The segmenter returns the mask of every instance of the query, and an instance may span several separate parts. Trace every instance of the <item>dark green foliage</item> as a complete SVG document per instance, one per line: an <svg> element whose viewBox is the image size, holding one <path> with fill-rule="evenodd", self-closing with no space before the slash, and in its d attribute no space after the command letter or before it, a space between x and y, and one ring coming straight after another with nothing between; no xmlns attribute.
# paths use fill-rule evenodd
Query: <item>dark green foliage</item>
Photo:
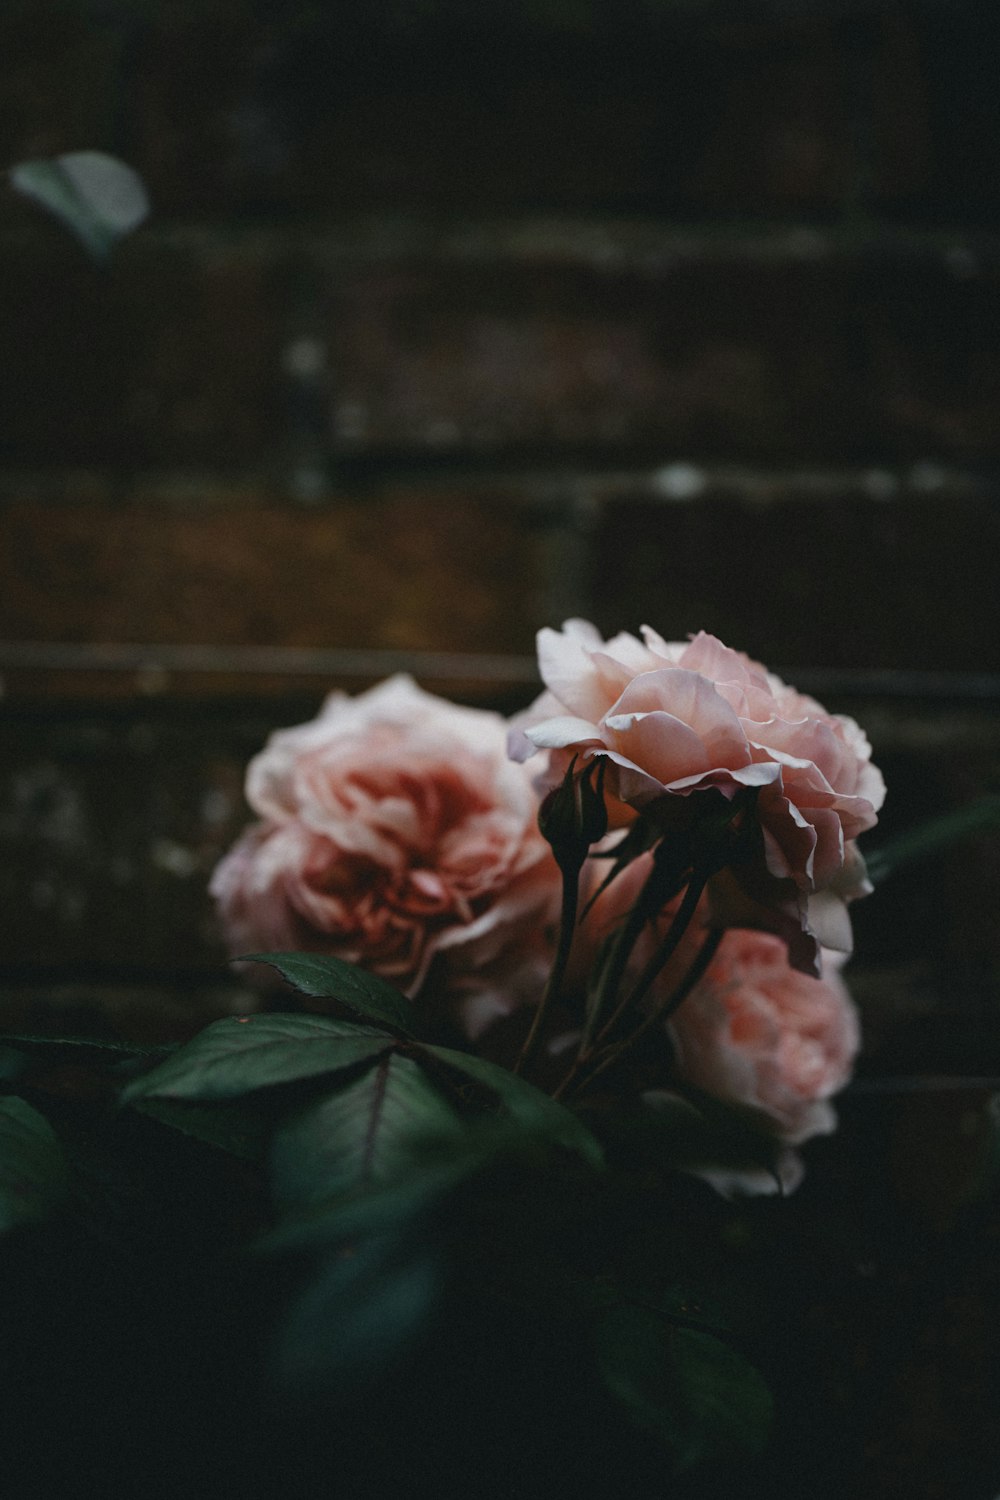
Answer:
<svg viewBox="0 0 1000 1500"><path fill-rule="evenodd" d="M471 1054L401 1038L395 992L342 965L280 955L280 971L369 1015L379 1009L392 1029L384 1030L362 1021L269 1012L217 1022L124 1090L124 1101L189 1135L254 1161L267 1152L277 1224L260 1248L297 1266L297 1290L288 1300L275 1345L276 1376L286 1389L331 1397L372 1379L399 1360L426 1328L444 1279L444 1244L433 1228L454 1192L504 1158L522 1159L538 1172L554 1151L599 1168L603 1155L593 1135L574 1114L522 1079Z"/></svg>
<svg viewBox="0 0 1000 1500"><path fill-rule="evenodd" d="M345 1245L325 1256L304 1291L291 1305L284 1318L276 1354L277 1375L283 1387L296 1395L318 1393L326 1399L346 1394L356 1395L359 1385L368 1385L394 1363L426 1325L442 1281L440 1259L433 1242L425 1244L410 1234L389 1233L364 1238L358 1245Z"/></svg>
<svg viewBox="0 0 1000 1500"><path fill-rule="evenodd" d="M426 1052L449 1067L466 1075L498 1096L503 1112L510 1117L525 1134L543 1141L553 1141L579 1154L592 1166L598 1168L603 1164L603 1155L597 1141L575 1114L523 1079L474 1055L440 1047L428 1047Z"/></svg>
<svg viewBox="0 0 1000 1500"><path fill-rule="evenodd" d="M157 1046L145 1046L123 1043L111 1038L63 1037L32 1033L6 1033L3 1038L4 1046L31 1054L55 1057L61 1053L67 1057L92 1056L95 1060L104 1057L111 1059L120 1058L148 1057L173 1051L173 1045Z"/></svg>
<svg viewBox="0 0 1000 1500"><path fill-rule="evenodd" d="M463 1128L458 1116L419 1064L405 1056L387 1052L366 1072L324 1095L281 1125L275 1135L271 1157L276 1205L283 1209L298 1208L369 1187L384 1185L415 1167L419 1149L433 1143L447 1144L461 1137Z"/></svg>
<svg viewBox="0 0 1000 1500"><path fill-rule="evenodd" d="M149 1095L135 1098L131 1103L144 1115L192 1138L250 1162L260 1162L264 1157L273 1127L272 1113L261 1107L259 1101L235 1100L208 1104Z"/></svg>
<svg viewBox="0 0 1000 1500"><path fill-rule="evenodd" d="M771 1396L757 1371L731 1346L713 1334L677 1326L670 1318L648 1309L625 1304L607 1310L596 1326L596 1343L601 1370L610 1392L639 1426L656 1434L672 1452L676 1469L682 1472L707 1459L715 1461L759 1454L767 1439L772 1415Z"/></svg>
<svg viewBox="0 0 1000 1500"><path fill-rule="evenodd" d="M243 954L243 960L268 964L276 968L295 988L312 997L334 999L363 1018L387 1025L399 1032L410 1035L413 1020L412 1007L401 992L377 976L334 957L297 953Z"/></svg>
<svg viewBox="0 0 1000 1500"><path fill-rule="evenodd" d="M609 1128L613 1131L620 1161L646 1165L659 1172L681 1171L697 1173L745 1174L755 1179L772 1178L775 1190L780 1189L781 1144L769 1127L765 1116L726 1105L687 1084L682 1091L649 1091L631 1108L622 1108Z"/></svg>
<svg viewBox="0 0 1000 1500"><path fill-rule="evenodd" d="M236 1098L256 1090L346 1070L377 1056L393 1044L391 1037L373 1028L323 1017L275 1013L265 1013L216 1021L159 1067L131 1084L123 1096L129 1104L148 1097L207 1101Z"/></svg>
<svg viewBox="0 0 1000 1500"><path fill-rule="evenodd" d="M259 1380L282 1411L322 1412L339 1434L335 1466L366 1463L362 1434L402 1419L397 1384L418 1378L452 1402L460 1395L468 1360L480 1405L495 1378L502 1382L513 1439L532 1426L599 1431L612 1399L629 1410L638 1443L654 1443L663 1473L699 1466L712 1455L752 1452L765 1417L766 1393L730 1340L729 1322L715 1309L710 1317L684 1291L695 1250L687 1229L662 1208L671 1198L670 1174L726 1135L689 1104L674 1113L641 1111L628 1127L646 1141L646 1153L609 1133L612 1172L592 1125L523 1078L475 1055L403 1034L404 997L343 965L279 954L276 966L354 1016L267 1012L217 1021L168 1054L26 1037L11 1056L28 1058L27 1086L58 1090L71 1077L71 1096L52 1105L72 1165L68 1218L114 1254L155 1253L165 1283L214 1271L198 1298L230 1262L249 1323L239 1336L256 1344ZM9 1099L13 1146L25 1150L43 1194L23 1212L39 1212L49 1185L66 1181L55 1133L30 1105ZM653 1194L613 1170L631 1151L642 1172L655 1158L661 1175ZM553 1466L521 1454L523 1485L551 1488ZM479 1412L454 1446L456 1474L486 1428ZM627 1452L631 1429L620 1423L614 1451ZM592 1463L580 1453L566 1472L584 1475ZM258 1310L250 1311L252 1285L269 1289ZM435 1438L436 1464L453 1462Z"/></svg>
<svg viewBox="0 0 1000 1500"><path fill-rule="evenodd" d="M7 1096L0 1099L0 1233L4 1233L19 1225L44 1217L65 1196L67 1176L65 1158L55 1133L43 1115L19 1098Z"/></svg>

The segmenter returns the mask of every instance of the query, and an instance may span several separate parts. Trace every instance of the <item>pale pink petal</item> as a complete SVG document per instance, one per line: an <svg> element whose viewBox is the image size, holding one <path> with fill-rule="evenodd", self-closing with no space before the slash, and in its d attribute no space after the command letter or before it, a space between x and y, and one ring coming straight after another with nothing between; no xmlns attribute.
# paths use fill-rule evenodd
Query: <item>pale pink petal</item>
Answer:
<svg viewBox="0 0 1000 1500"><path fill-rule="evenodd" d="M745 734L737 716L711 683L697 673L679 669L666 668L642 674L627 686L609 711L609 717L662 711L690 726L704 744L708 763L726 766L748 764L751 758Z"/></svg>
<svg viewBox="0 0 1000 1500"><path fill-rule="evenodd" d="M593 722L599 721L608 706L608 699L592 661L592 651L578 636L561 633L551 629L544 629L538 632L537 645L540 675L547 688L574 717Z"/></svg>
<svg viewBox="0 0 1000 1500"><path fill-rule="evenodd" d="M274 734L248 771L248 793L268 814L219 865L211 885L231 951L290 949L329 953L381 973L420 1003L434 967L435 1006L466 995L484 963L495 965L488 984L500 1003L503 968L514 974L551 957L553 924L558 914L562 878L537 825L538 800L531 769L513 764L506 756L507 723L497 714L453 705L423 692L411 679L400 675L355 698L332 694L316 721ZM528 996L519 988L509 1003L523 1004Z"/></svg>
<svg viewBox="0 0 1000 1500"><path fill-rule="evenodd" d="M782 1138L793 1145L834 1128L835 1117L827 1101L848 1080L860 1041L856 1012L833 964L827 966L823 978L811 978L793 970L780 943L767 933L727 933L708 972L670 1022L680 1070L692 1083L726 1101L765 1112Z"/></svg>
<svg viewBox="0 0 1000 1500"><path fill-rule="evenodd" d="M647 625L643 625L640 632L647 647L652 654L661 659L656 665L668 664L677 665L688 643L676 642L668 642L654 629Z"/></svg>
<svg viewBox="0 0 1000 1500"><path fill-rule="evenodd" d="M822 948L836 951L846 957L853 951L853 934L846 901L830 889L810 894L807 901L807 920L809 929Z"/></svg>
<svg viewBox="0 0 1000 1500"><path fill-rule="evenodd" d="M618 713L608 718L606 726L619 753L665 787L677 779L699 775L713 765L703 741L696 732L680 720L665 712L638 713Z"/></svg>
<svg viewBox="0 0 1000 1500"><path fill-rule="evenodd" d="M575 717L564 716L549 719L540 724L528 728L525 732L527 737L536 748L564 748L571 745L589 746L602 744L601 738L594 724L589 721Z"/></svg>

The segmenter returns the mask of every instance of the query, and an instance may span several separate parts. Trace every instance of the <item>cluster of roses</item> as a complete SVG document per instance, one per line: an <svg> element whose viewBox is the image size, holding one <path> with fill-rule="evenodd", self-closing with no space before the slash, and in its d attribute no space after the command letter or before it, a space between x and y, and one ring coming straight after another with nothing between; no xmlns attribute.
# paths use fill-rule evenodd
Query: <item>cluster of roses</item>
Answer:
<svg viewBox="0 0 1000 1500"><path fill-rule="evenodd" d="M683 644L666 642L650 629L604 641L591 625L574 620L539 635L540 668L546 691L514 721L433 698L401 675L354 699L334 693L314 722L275 734L248 768L247 798L260 819L217 867L212 884L231 951L322 951L369 968L392 981L429 1014L445 1016L481 1047L505 1018L537 1033L540 1006L556 998L536 1043L550 1054L566 1047L567 1019L601 1004L600 974L634 997L645 1027L669 1028L675 1076L727 1101L757 1110L791 1144L834 1127L829 1099L848 1079L859 1040L856 1014L837 971L851 944L847 903L869 890L855 839L875 823L885 790L862 731L704 633ZM559 796L599 807L592 827L568 828L538 811ZM545 985L557 948L563 950L556 996ZM559 941L560 912L572 929L572 947ZM548 752L543 773L527 762L538 751ZM565 877L581 888L567 907ZM593 1053L577 1051L577 1072Z"/></svg>

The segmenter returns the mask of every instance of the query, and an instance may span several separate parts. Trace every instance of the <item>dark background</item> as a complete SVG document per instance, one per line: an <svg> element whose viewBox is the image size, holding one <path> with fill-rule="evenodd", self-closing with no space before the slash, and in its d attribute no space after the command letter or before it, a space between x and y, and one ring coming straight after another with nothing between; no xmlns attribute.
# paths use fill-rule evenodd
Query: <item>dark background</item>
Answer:
<svg viewBox="0 0 1000 1500"><path fill-rule="evenodd" d="M401 667L434 691L511 710L532 696L535 628L580 613L610 632L649 622L670 638L709 628L866 725L890 788L878 839L999 785L1000 136L997 23L992 5L811 0L519 0L501 7L435 0L396 5L7 1L0 12L0 165L86 148L115 153L141 172L153 202L150 220L98 268L60 226L4 186L0 195L0 977L4 1018L36 1029L109 1022L140 1036L173 1032L245 1001L228 971L205 890L212 867L243 825L242 769L271 729L309 717L332 684L354 691ZM889 1089L857 1117L882 1134L871 1159L918 1229L881 1290L921 1287L928 1245L952 1244L963 1196L980 1190L983 1110L1000 1070L1000 850L985 834L899 873L857 911L852 987L862 1002L868 1046L861 1087ZM974 1339L996 1312L996 1286L965 1239L965 1302L935 1279L928 1324L912 1306L871 1442L872 1494L948 1495L971 1412L985 1413L992 1347ZM837 1304L848 1372L867 1328L848 1282ZM947 1361L957 1348L969 1379L958 1405Z"/></svg>
<svg viewBox="0 0 1000 1500"><path fill-rule="evenodd" d="M527 0L497 9L441 0L392 5L32 3L0 12L0 163L93 147L121 156L143 175L153 204L150 220L99 268L55 221L5 187L0 206L0 664L6 687L0 732L0 954L10 1012L102 996L156 1014L234 1001L204 890L212 866L242 825L241 770L270 728L309 716L332 683L356 690L402 665L433 689L510 709L533 693L533 631L577 612L610 632L649 621L669 638L707 627L865 723L891 787L881 828L890 833L995 786L998 766L1000 353L1000 119L992 6L915 3ZM855 986L869 996L869 1044L913 1050L922 1025L931 1050L921 1061L1000 1071L995 996L1000 957L998 841L981 838L899 876L859 912Z"/></svg>

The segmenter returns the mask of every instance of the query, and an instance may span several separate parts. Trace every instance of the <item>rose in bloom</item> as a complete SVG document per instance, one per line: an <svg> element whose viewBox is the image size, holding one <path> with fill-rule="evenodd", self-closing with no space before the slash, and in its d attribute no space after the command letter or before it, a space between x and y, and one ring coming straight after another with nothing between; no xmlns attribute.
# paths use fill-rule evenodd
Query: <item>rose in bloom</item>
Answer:
<svg viewBox="0 0 1000 1500"><path fill-rule="evenodd" d="M770 926L784 938L797 966L816 972L819 943L849 952L850 932L845 903L867 890L863 863L853 841L876 822L885 787L862 731L852 719L829 713L753 661L702 632L687 643L668 643L646 626L641 640L623 633L605 642L588 622L570 620L561 631L543 630L538 637L540 670L547 689L511 735L511 752L522 760L539 748L550 751L550 775L561 775L572 758L604 757L611 818L622 826L655 800L714 788L731 800L742 789L753 789L764 847L758 865L723 872L709 887L722 925Z"/></svg>
<svg viewBox="0 0 1000 1500"><path fill-rule="evenodd" d="M424 692L402 674L353 699L335 692L313 722L275 733L247 770L246 797L259 818L218 866L211 883L230 952L312 950L360 963L417 997L435 966L435 991L467 997L458 1006L462 1024L471 1036L533 994L543 978L549 954L549 930L559 911L560 872L537 828L538 800L527 770L506 758L507 724L495 713L456 706Z"/></svg>
<svg viewBox="0 0 1000 1500"><path fill-rule="evenodd" d="M835 1128L836 1118L828 1099L848 1082L860 1040L856 1011L839 974L839 957L825 953L821 979L791 969L784 943L774 935L760 931L728 929L704 977L676 1011L670 1024L680 1074L698 1087L723 1100L764 1112L780 1137L792 1146Z"/></svg>
<svg viewBox="0 0 1000 1500"><path fill-rule="evenodd" d="M785 1192L799 1184L805 1171L798 1154L788 1149L837 1126L831 1097L849 1081L860 1043L858 1015L840 975L844 955L822 950L822 977L803 974L791 966L785 943L773 934L757 930L727 928L705 973L666 1023L673 1046L675 1075L727 1104L756 1112L783 1145L775 1164ZM603 941L620 927L651 868L651 854L640 855L594 900L580 928L574 982L582 990ZM642 1003L646 1013L666 1003L681 987L713 925L709 900L703 897L682 942ZM698 1172L727 1196L776 1191L777 1184L771 1172L701 1167ZM676 897L639 936L624 980L630 986L669 930L681 902ZM648 1106L677 1108L681 1101L669 1092L669 1082L642 1094ZM584 894L595 892L601 872L597 861L585 874Z"/></svg>

